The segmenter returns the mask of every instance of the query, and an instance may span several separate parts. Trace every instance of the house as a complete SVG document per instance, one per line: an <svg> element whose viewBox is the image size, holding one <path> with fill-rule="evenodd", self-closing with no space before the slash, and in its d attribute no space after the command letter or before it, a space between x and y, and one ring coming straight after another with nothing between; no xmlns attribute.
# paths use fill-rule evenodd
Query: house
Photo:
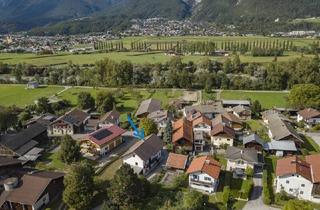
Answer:
<svg viewBox="0 0 320 210"><path fill-rule="evenodd" d="M153 112L152 112L148 114L147 118L151 119L156 123L159 130L160 130L164 129L167 125L168 120L171 120L171 117L169 115L167 110L158 110Z"/></svg>
<svg viewBox="0 0 320 210"><path fill-rule="evenodd" d="M228 126L232 128L236 131L241 131L243 127L243 124L241 120L237 117L234 114L225 112L226 113L220 114L219 114L213 119L212 123L213 127L219 124L222 124Z"/></svg>
<svg viewBox="0 0 320 210"><path fill-rule="evenodd" d="M300 136L292 126L289 122L283 120L278 117L274 117L276 118L271 118L269 122L269 129L268 134L270 138L274 140L279 141L287 140L294 141L297 146L300 146L303 142L303 141Z"/></svg>
<svg viewBox="0 0 320 210"><path fill-rule="evenodd" d="M57 136L72 135L82 133L85 131L85 126L87 123L90 116L85 112L76 108L75 108L64 115L60 117L53 122L52 122L48 128L48 134L51 136Z"/></svg>
<svg viewBox="0 0 320 210"><path fill-rule="evenodd" d="M147 117L150 113L161 110L161 102L158 100L150 98L150 99L141 102L141 103L135 115L138 118L143 118Z"/></svg>
<svg viewBox="0 0 320 210"><path fill-rule="evenodd" d="M262 118L264 122L264 123L268 125L271 120L277 119L281 119L283 121L287 122L291 124L293 124L293 121L288 118L279 112L279 111L272 109L270 110L269 110L262 112Z"/></svg>
<svg viewBox="0 0 320 210"><path fill-rule="evenodd" d="M297 121L299 122L303 121L309 128L315 125L320 124L320 112L318 110L310 108L305 109L298 112Z"/></svg>
<svg viewBox="0 0 320 210"><path fill-rule="evenodd" d="M109 125L111 126L107 126L100 128L100 129L89 134L82 140L81 141L80 146L81 144L81 152L86 155L89 156L103 156L107 155L110 151L122 144L123 142L122 133L123 135L126 131L116 125Z"/></svg>
<svg viewBox="0 0 320 210"><path fill-rule="evenodd" d="M0 210L6 210L28 209L37 210L44 209L49 203L62 195L63 187L63 180L64 174L55 172L36 172L31 174L26 174L20 179L11 177L4 181L4 186L5 190L1 193L0 198Z"/></svg>
<svg viewBox="0 0 320 210"><path fill-rule="evenodd" d="M214 126L211 132L211 143L214 147L219 148L226 146L233 146L233 144L235 137L235 131L230 127L226 125L220 124Z"/></svg>
<svg viewBox="0 0 320 210"><path fill-rule="evenodd" d="M186 155L179 154L173 153L169 153L166 164L166 167L168 170L183 171L186 169L188 161L188 156Z"/></svg>
<svg viewBox="0 0 320 210"><path fill-rule="evenodd" d="M222 100L222 104L224 108L228 108L230 107L232 108L238 106L245 106L250 107L251 104L250 101L246 100Z"/></svg>
<svg viewBox="0 0 320 210"><path fill-rule="evenodd" d="M239 118L239 119L244 120L250 120L251 118L252 113L250 107L241 105L237 105L239 106L233 107L233 114Z"/></svg>
<svg viewBox="0 0 320 210"><path fill-rule="evenodd" d="M4 177L9 176L16 171L22 168L22 161L14 158L2 157L0 157L0 177Z"/></svg>
<svg viewBox="0 0 320 210"><path fill-rule="evenodd" d="M218 114L220 114L224 112L224 110L221 103L219 102L215 102L214 104L210 104L204 105L200 104L200 105L187 106L185 107L183 112L184 114L184 116L188 116L193 113L195 112L199 112L203 114L206 117L211 120L212 119Z"/></svg>
<svg viewBox="0 0 320 210"><path fill-rule="evenodd" d="M188 120L192 122L193 131L195 132L197 131L201 131L205 133L209 136L212 128L212 121L200 112L195 112L197 113L191 114L187 117Z"/></svg>
<svg viewBox="0 0 320 210"><path fill-rule="evenodd" d="M106 113L100 118L99 123L99 127L102 127L111 125L115 125L119 126L120 122L120 113L118 111L114 110L111 111Z"/></svg>
<svg viewBox="0 0 320 210"><path fill-rule="evenodd" d="M27 89L35 89L39 87L39 83L36 81L31 81L27 83Z"/></svg>
<svg viewBox="0 0 320 210"><path fill-rule="evenodd" d="M265 151L271 154L275 154L276 156L281 157L288 155L296 154L298 151L298 150L294 142L292 141L277 141L273 140L273 141L265 143L264 148Z"/></svg>
<svg viewBox="0 0 320 210"><path fill-rule="evenodd" d="M210 193L214 193L216 191L219 184L219 180L221 168L221 164L209 156L201 156L203 157L198 157L192 160L192 161L187 171L187 173L189 176L189 187L198 190Z"/></svg>
<svg viewBox="0 0 320 210"><path fill-rule="evenodd" d="M182 147L188 151L193 151L194 147L193 135L193 131L192 122L188 121L186 118L182 118L177 121L174 122L173 125L172 141L174 146L177 147Z"/></svg>
<svg viewBox="0 0 320 210"><path fill-rule="evenodd" d="M252 148L258 151L262 151L264 147L264 143L265 144L263 140L256 134L253 134L243 137L243 144L245 148Z"/></svg>
<svg viewBox="0 0 320 210"><path fill-rule="evenodd" d="M40 116L36 116L31 119L26 123L26 127L28 127L33 124L38 123L39 123L45 126L49 126L52 122L56 120L58 117L52 114L48 113L44 114Z"/></svg>
<svg viewBox="0 0 320 210"><path fill-rule="evenodd" d="M228 171L232 171L234 176L238 178L242 178L246 176L245 172L247 168L251 168L253 169L258 168L262 166L262 159L261 161L262 156L258 154L258 152L254 149L246 148L228 147L226 153L227 165L226 170Z"/></svg>
<svg viewBox="0 0 320 210"><path fill-rule="evenodd" d="M306 200L317 203L320 203L320 169L319 165L320 159L320 154L306 156L304 160L296 156L284 158L277 161L276 170L276 192L278 193L284 191L287 193L300 199Z"/></svg>
<svg viewBox="0 0 320 210"><path fill-rule="evenodd" d="M160 163L162 159L162 156L163 142L157 135L153 134L145 138L145 140L142 140L134 144L123 156L123 163L130 165L137 174L143 174L143 175L147 174L153 169Z"/></svg>
<svg viewBox="0 0 320 210"><path fill-rule="evenodd" d="M47 132L47 128L41 124L40 123L36 123L31 125L27 128L16 134L12 135L1 136L0 139L0 156L4 156L11 157L21 158L27 161L28 160L26 156L30 155L29 151L30 152L34 155L30 160L32 161L38 158L43 149L35 147L41 143L46 143L48 140ZM39 153L38 154L34 154L34 153L36 149Z"/></svg>

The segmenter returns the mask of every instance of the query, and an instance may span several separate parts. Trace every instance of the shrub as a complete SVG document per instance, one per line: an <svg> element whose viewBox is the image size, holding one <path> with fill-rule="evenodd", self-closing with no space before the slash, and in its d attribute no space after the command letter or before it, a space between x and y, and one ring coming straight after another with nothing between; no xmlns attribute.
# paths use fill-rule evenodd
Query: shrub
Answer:
<svg viewBox="0 0 320 210"><path fill-rule="evenodd" d="M268 174L267 170L264 170L263 173L263 201L266 205L270 205L272 202L271 196L268 184Z"/></svg>
<svg viewBox="0 0 320 210"><path fill-rule="evenodd" d="M179 188L188 187L188 175L186 174L182 174L178 176L173 180L172 187L176 189Z"/></svg>
<svg viewBox="0 0 320 210"><path fill-rule="evenodd" d="M227 204L229 200L230 192L230 187L229 186L225 186L223 190L222 198L223 202L223 203Z"/></svg>

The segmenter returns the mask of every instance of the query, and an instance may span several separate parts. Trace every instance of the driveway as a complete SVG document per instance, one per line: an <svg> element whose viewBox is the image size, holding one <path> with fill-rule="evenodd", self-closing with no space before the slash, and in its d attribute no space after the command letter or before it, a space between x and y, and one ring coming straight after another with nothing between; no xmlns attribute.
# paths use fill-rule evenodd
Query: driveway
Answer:
<svg viewBox="0 0 320 210"><path fill-rule="evenodd" d="M320 132L309 132L305 133L307 136L311 138L320 146Z"/></svg>
<svg viewBox="0 0 320 210"><path fill-rule="evenodd" d="M268 206L263 203L262 194L263 189L262 184L262 173L259 173L255 174L253 179L254 185L254 187L252 191L250 199L247 203L243 209L246 210L279 210L279 209Z"/></svg>

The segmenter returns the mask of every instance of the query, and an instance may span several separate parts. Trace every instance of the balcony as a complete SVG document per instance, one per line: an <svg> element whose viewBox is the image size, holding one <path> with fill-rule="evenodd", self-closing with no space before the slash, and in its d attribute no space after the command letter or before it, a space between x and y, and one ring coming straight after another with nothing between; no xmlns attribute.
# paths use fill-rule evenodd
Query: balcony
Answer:
<svg viewBox="0 0 320 210"><path fill-rule="evenodd" d="M200 181L197 179L192 179L194 178L190 179L190 184L198 185L199 186L203 186L209 188L215 187L214 186L214 182L208 182Z"/></svg>

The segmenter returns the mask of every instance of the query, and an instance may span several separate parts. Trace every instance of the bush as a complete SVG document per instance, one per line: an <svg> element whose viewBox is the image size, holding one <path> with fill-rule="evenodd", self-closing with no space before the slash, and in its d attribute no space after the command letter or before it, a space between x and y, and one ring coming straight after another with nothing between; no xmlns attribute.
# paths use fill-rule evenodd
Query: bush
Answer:
<svg viewBox="0 0 320 210"><path fill-rule="evenodd" d="M224 204L227 204L229 200L230 192L230 187L229 186L225 186L223 190L222 199Z"/></svg>
<svg viewBox="0 0 320 210"><path fill-rule="evenodd" d="M263 172L263 201L266 205L270 205L272 202L271 194L270 191L268 183L268 171L265 169Z"/></svg>
<svg viewBox="0 0 320 210"><path fill-rule="evenodd" d="M248 200L246 199L249 199L251 191L252 191L254 185L252 180L246 180L242 190L241 191L240 198Z"/></svg>
<svg viewBox="0 0 320 210"><path fill-rule="evenodd" d="M250 167L247 167L246 171L245 171L247 176L252 177L253 177L254 171L254 169Z"/></svg>
<svg viewBox="0 0 320 210"><path fill-rule="evenodd" d="M184 173L185 174L182 174L174 178L172 185L172 187L176 189L179 188L188 187L188 175Z"/></svg>
<svg viewBox="0 0 320 210"><path fill-rule="evenodd" d="M314 131L320 131L320 124L318 124L316 125L311 129Z"/></svg>

